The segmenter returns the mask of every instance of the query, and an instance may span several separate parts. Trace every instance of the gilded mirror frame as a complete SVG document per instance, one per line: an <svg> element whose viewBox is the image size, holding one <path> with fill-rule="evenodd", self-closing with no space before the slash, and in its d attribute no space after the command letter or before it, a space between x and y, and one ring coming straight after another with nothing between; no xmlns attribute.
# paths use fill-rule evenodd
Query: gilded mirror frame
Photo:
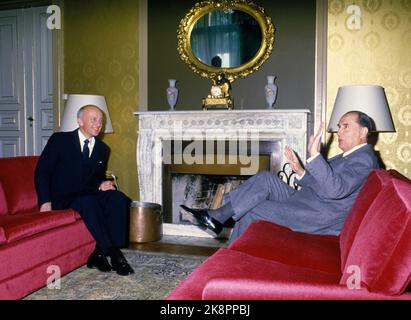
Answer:
<svg viewBox="0 0 411 320"><path fill-rule="evenodd" d="M265 9L248 0L206 0L195 5L185 16L180 23L177 36L178 40L178 44L177 48L181 59L196 73L203 77L211 79L216 79L220 73L224 73L225 77L231 82L239 78L245 77L258 70L263 63L267 60L271 53L274 45L275 31L271 18L265 14ZM253 17L259 24L262 34L262 39L260 47L255 56L249 61L239 66L231 68L225 68L215 67L202 63L194 54L190 44L191 34L194 26L199 19L210 12L219 9L224 11L233 10L238 10L246 13Z"/></svg>

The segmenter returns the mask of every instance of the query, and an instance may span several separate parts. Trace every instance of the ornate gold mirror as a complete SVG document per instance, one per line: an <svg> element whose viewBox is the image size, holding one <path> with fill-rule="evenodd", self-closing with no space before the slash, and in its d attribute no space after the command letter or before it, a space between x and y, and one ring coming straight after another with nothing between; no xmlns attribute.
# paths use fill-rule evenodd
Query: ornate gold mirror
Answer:
<svg viewBox="0 0 411 320"><path fill-rule="evenodd" d="M233 104L230 94L231 83L236 79L245 77L257 70L270 55L273 47L275 30L270 17L266 15L263 8L248 0L208 0L196 4L181 21L178 30L178 51L182 60L187 63L192 70L202 76L212 80L211 94L203 100L203 109L220 108L233 109Z"/></svg>

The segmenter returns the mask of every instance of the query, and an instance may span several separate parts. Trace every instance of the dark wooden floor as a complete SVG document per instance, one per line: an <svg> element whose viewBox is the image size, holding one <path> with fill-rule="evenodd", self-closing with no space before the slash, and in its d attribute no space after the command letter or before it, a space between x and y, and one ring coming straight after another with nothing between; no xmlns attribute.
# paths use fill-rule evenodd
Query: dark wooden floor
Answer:
<svg viewBox="0 0 411 320"><path fill-rule="evenodd" d="M148 243L132 243L129 245L129 249L145 251L154 252L161 252L177 254L197 255L204 256L209 256L216 252L220 248L216 247L211 247L188 245L183 245L171 243L153 242Z"/></svg>

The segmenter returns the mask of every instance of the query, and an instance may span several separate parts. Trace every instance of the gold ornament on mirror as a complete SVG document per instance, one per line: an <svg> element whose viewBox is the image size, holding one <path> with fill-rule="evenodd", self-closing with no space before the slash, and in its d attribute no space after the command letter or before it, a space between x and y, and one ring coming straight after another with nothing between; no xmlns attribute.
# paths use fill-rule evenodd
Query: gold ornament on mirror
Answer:
<svg viewBox="0 0 411 320"><path fill-rule="evenodd" d="M196 73L203 77L211 79L212 85L209 95L202 100L203 110L216 109L233 109L234 105L230 95L231 83L237 79L245 77L258 70L271 54L273 47L275 30L270 17L266 15L263 8L248 0L208 0L196 4L185 16L181 21L178 30L178 51L181 59ZM228 55L220 47L212 48L209 43L200 43L202 32L217 37L210 28L218 28L222 25L207 24L213 21L231 21L223 27L234 29L237 37L232 41L226 41L220 46L231 46ZM225 31L221 33L221 37L233 36ZM205 50L201 51L204 46L207 46ZM208 52L205 59L204 52ZM195 45L193 49L192 41Z"/></svg>

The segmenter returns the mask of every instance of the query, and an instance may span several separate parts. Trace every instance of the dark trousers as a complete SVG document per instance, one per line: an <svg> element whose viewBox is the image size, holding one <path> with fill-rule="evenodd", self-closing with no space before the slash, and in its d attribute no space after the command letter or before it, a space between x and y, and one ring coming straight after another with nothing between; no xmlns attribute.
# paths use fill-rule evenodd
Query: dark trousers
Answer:
<svg viewBox="0 0 411 320"><path fill-rule="evenodd" d="M81 196L73 200L70 207L75 210L80 214L92 236L96 241L96 246L106 255L111 247L121 248L128 246L129 211L129 199L121 192L113 190L107 191L100 191L96 194Z"/></svg>

